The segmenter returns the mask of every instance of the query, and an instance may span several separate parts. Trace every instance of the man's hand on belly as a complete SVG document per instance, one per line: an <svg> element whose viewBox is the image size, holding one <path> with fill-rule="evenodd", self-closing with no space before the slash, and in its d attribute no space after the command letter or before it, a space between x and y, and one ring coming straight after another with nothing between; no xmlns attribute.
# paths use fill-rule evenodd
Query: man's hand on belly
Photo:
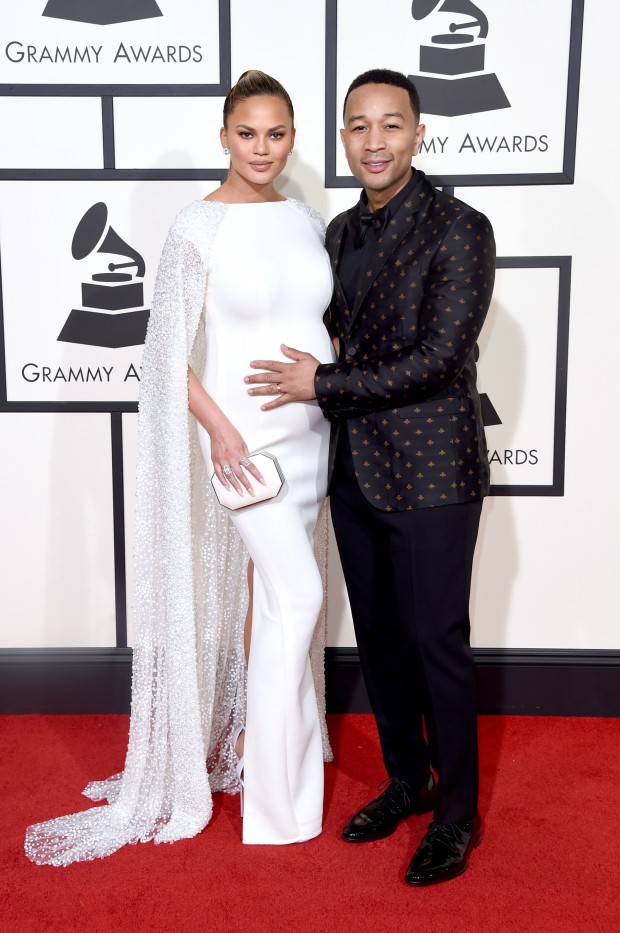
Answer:
<svg viewBox="0 0 620 933"><path fill-rule="evenodd" d="M254 396L278 396L268 403L261 405L261 410L267 411L292 402L312 400L316 398L314 383L316 371L320 361L308 353L281 345L281 350L286 357L294 361L290 363L271 360L255 360L250 363L251 368L263 370L262 372L246 376L244 381L254 387L248 389L248 394Z"/></svg>

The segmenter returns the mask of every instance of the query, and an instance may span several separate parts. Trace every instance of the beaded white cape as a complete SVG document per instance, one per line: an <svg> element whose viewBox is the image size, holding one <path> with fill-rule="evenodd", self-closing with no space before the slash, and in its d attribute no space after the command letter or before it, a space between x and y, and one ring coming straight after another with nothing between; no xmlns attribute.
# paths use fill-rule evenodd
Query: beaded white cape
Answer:
<svg viewBox="0 0 620 933"><path fill-rule="evenodd" d="M248 556L240 537L214 498L198 441L196 421L188 410L187 365L200 374L204 366L204 327L200 324L207 292L210 250L228 206L220 202L196 201L179 213L166 239L158 270L144 351L139 409L135 528L134 636L131 713L127 754L123 772L85 787L84 796L106 804L28 827L24 852L35 863L62 866L109 855L124 845L140 841L171 842L198 834L212 817L212 791L238 792L231 735L245 717L245 667L243 629L247 603L246 569ZM326 604L325 599L310 653L322 728L325 761L332 757L326 730L324 663ZM315 529L315 549L325 585L327 560L327 514L324 506ZM305 204L292 200L294 205L325 227L319 215Z"/></svg>

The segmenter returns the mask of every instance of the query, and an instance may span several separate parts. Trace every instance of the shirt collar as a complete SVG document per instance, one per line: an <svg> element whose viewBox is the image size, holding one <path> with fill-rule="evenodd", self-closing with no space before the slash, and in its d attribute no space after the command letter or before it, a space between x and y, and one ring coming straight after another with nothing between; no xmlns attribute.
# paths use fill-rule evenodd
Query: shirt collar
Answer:
<svg viewBox="0 0 620 933"><path fill-rule="evenodd" d="M387 213L389 219L393 218L404 203L420 180L422 173L412 168L411 173L411 177L405 186L393 196L385 206ZM368 209L368 199L365 189L361 193L357 208Z"/></svg>

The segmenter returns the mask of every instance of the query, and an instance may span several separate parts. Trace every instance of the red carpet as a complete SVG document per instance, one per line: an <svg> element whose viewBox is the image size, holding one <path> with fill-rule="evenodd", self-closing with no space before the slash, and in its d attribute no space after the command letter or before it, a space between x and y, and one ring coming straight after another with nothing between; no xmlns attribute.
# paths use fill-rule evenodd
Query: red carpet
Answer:
<svg viewBox="0 0 620 933"><path fill-rule="evenodd" d="M126 740L126 716L44 716L0 717L0 790L4 813L0 841L0 930L14 933L138 931L240 933L417 933L531 933L620 931L620 793L619 720L510 717L483 717L480 721L484 838L464 876L434 888L412 890L401 881L410 856L423 831L424 818L414 817L387 840L365 846L346 845L337 838L345 819L374 792L383 775L373 721L368 715L330 717L337 764L328 766L325 827L322 836L303 845L280 847L242 847L237 797L218 795L214 820L200 837L173 845L128 847L109 858L64 869L34 867L22 853L23 832L28 823L79 809L87 803L78 792L90 779L107 777L122 765Z"/></svg>

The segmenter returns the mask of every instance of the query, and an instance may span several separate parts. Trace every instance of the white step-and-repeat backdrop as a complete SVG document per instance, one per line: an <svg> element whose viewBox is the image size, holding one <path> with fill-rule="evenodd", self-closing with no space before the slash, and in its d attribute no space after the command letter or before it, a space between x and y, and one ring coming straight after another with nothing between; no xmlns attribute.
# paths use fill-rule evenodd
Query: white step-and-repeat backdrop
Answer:
<svg viewBox="0 0 620 933"><path fill-rule="evenodd" d="M498 245L497 283L491 312L480 345L479 370L494 490L484 509L473 591L474 644L482 648L620 649L614 581L618 560L619 492L614 476L620 445L608 412L620 330L614 284L620 198L614 187L619 131L609 76L620 31L620 14L614 0L598 0L584 8L583 0L524 0L516 6L503 0L327 0L310 4L237 0L0 0L0 648L109 647L131 643L131 561L136 412L142 347L158 257L167 228L180 207L217 186L227 166L218 141L223 97L239 73L254 66L276 75L290 91L296 108L297 144L280 190L313 204L328 220L358 197L338 140L343 95L353 76L370 67L393 67L411 76L419 87L427 133L417 166L492 218ZM330 577L330 645L347 647L355 643L335 546Z"/></svg>

